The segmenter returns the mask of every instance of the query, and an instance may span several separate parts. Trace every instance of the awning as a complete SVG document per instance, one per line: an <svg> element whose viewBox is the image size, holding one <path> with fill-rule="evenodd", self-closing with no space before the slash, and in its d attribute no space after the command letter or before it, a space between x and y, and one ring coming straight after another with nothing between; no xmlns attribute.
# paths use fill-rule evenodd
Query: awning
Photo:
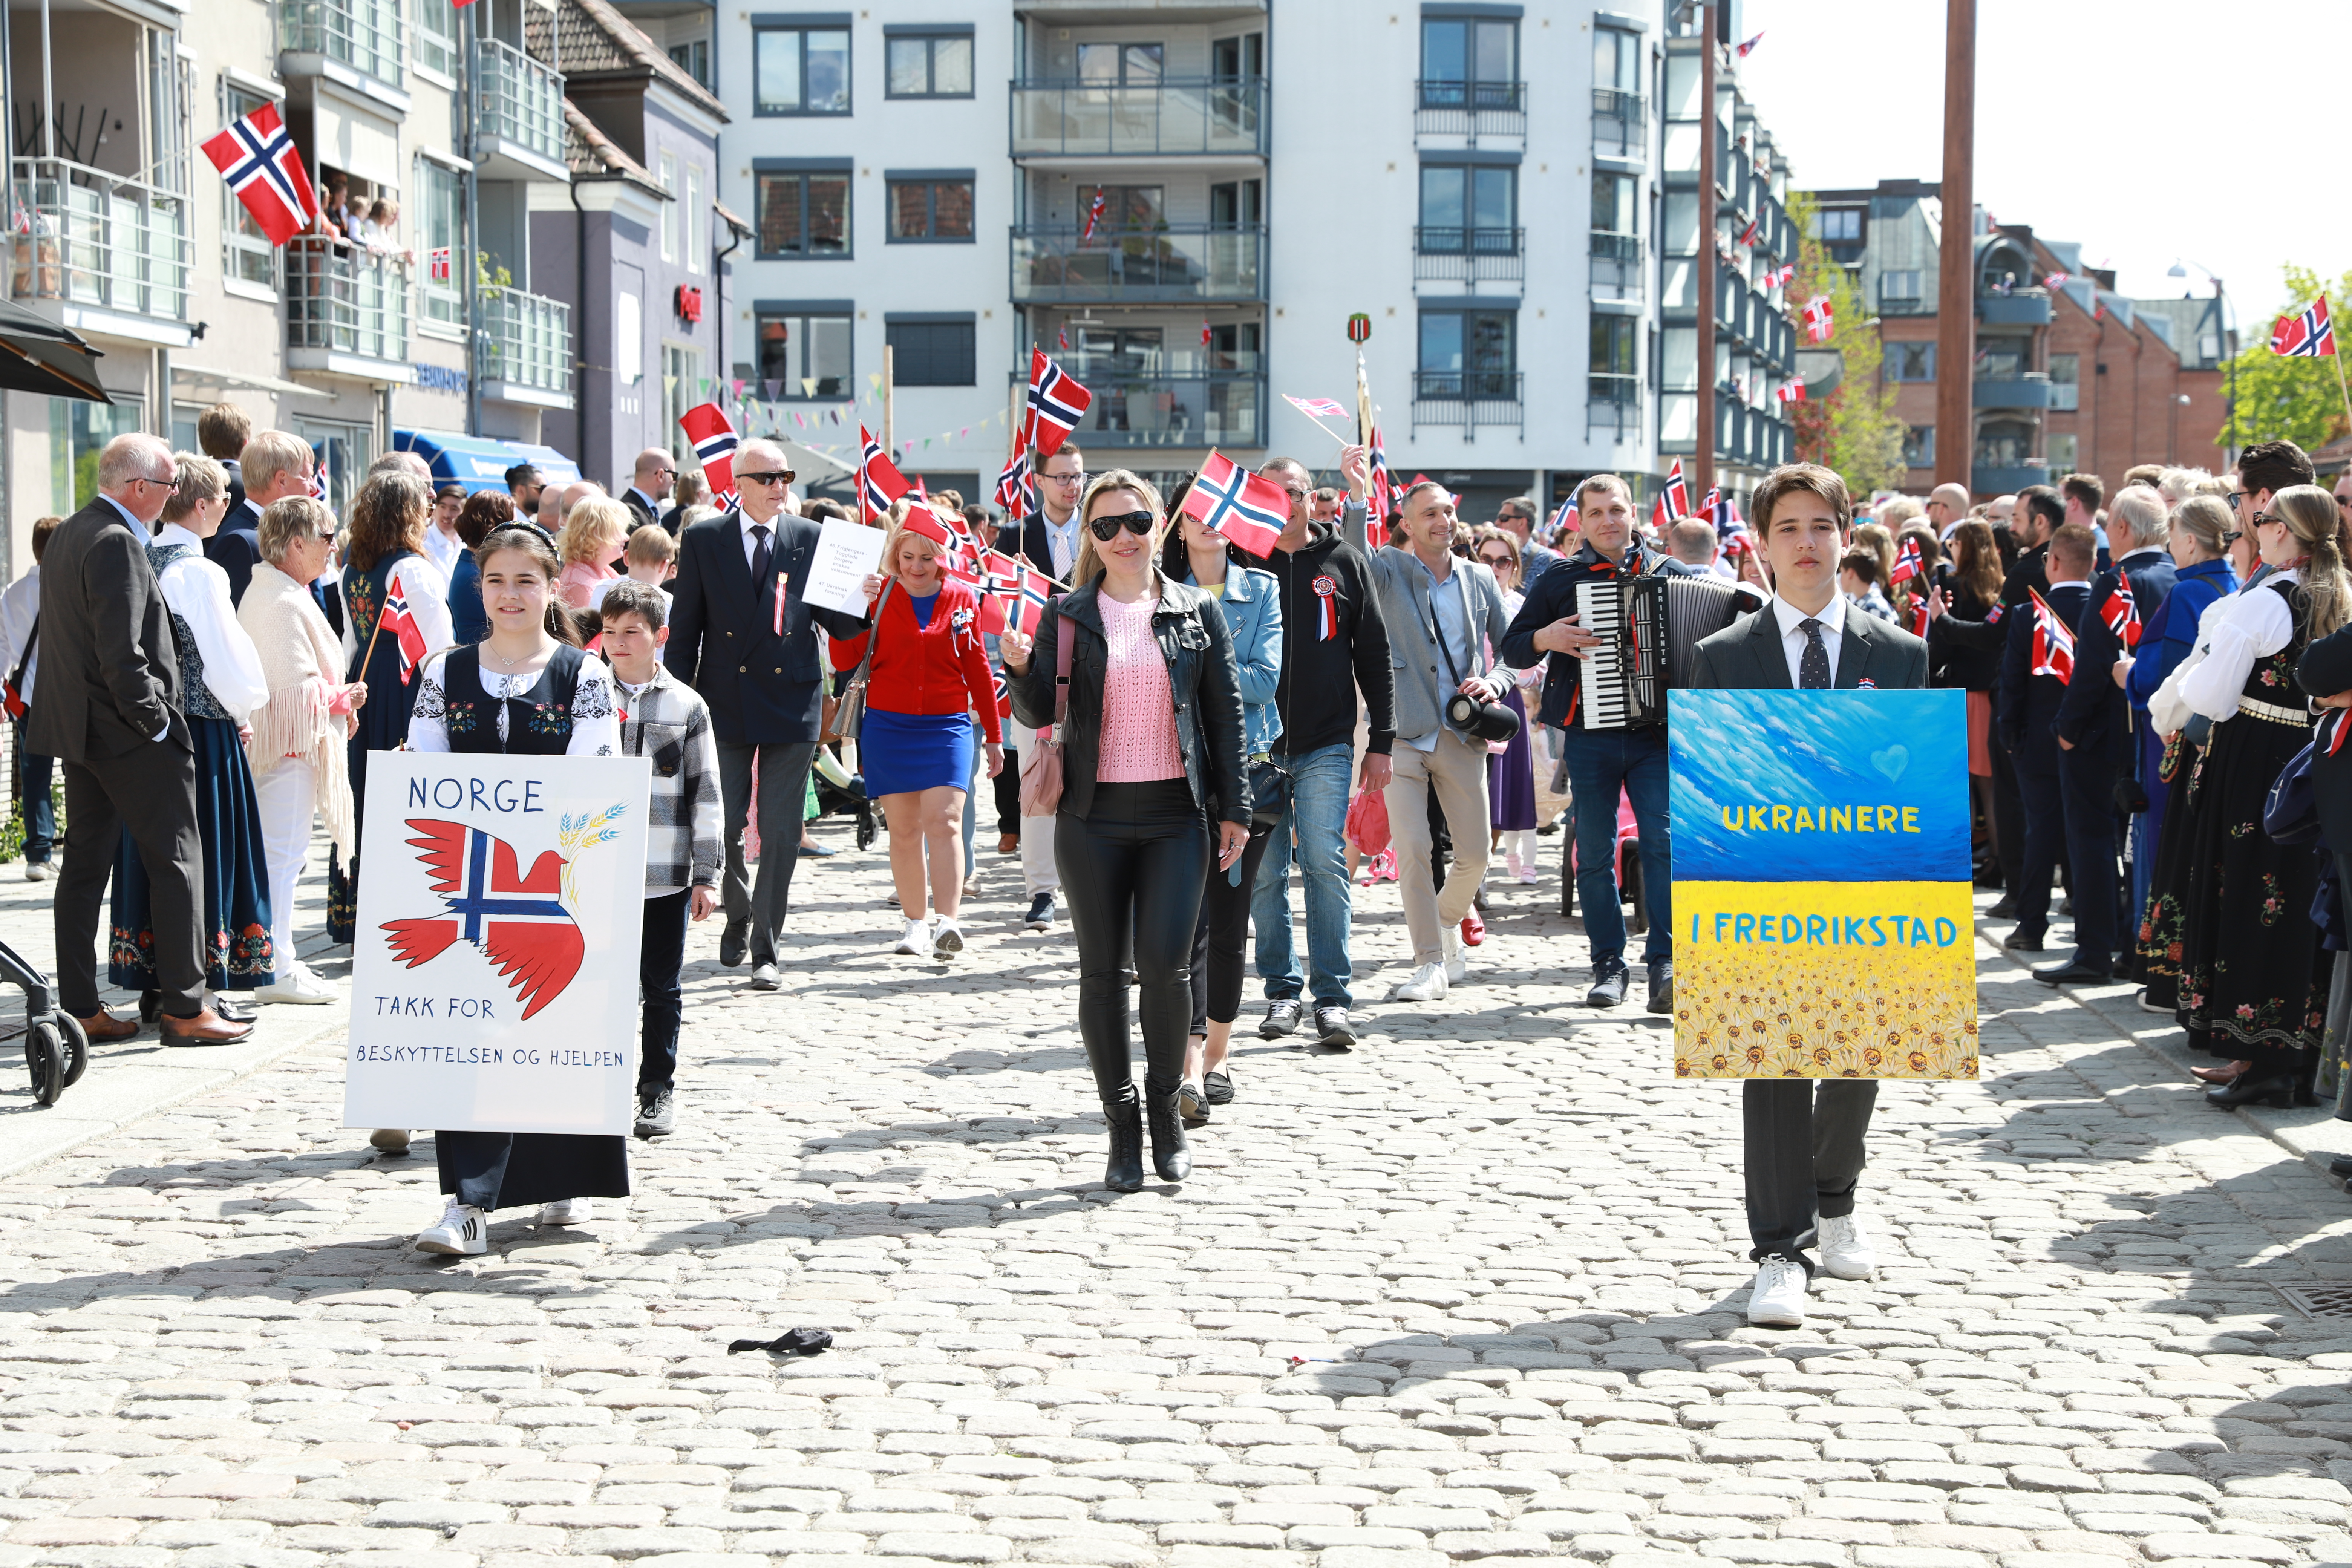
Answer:
<svg viewBox="0 0 2352 1568"><path fill-rule="evenodd" d="M573 462L551 447L446 432L394 429L394 450L415 452L425 458L435 482L455 482L470 493L506 489L505 471L526 462L539 468L548 481L569 483L583 477Z"/></svg>

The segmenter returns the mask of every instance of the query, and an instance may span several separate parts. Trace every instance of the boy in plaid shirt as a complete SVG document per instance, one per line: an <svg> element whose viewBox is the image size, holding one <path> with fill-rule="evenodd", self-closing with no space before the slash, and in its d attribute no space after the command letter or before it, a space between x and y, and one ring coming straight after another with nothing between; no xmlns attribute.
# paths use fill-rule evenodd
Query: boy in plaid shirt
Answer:
<svg viewBox="0 0 2352 1568"><path fill-rule="evenodd" d="M682 1014L681 964L688 922L705 920L718 908L722 811L717 745L704 699L670 674L658 657L667 637L667 594L643 582L625 577L608 585L603 603L603 651L621 693L623 752L652 761L646 891L640 971L644 1032L635 1131L641 1139L667 1134L674 1128L673 1083Z"/></svg>

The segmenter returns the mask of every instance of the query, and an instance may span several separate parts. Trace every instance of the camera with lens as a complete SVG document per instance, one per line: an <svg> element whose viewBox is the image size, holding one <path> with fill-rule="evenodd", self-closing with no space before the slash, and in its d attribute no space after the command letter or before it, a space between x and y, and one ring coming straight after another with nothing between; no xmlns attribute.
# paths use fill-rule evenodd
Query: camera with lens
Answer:
<svg viewBox="0 0 2352 1568"><path fill-rule="evenodd" d="M1522 721L1517 712L1502 703L1486 700L1463 692L1456 692L1448 699L1445 710L1448 721L1456 730L1482 742L1507 742L1519 733Z"/></svg>

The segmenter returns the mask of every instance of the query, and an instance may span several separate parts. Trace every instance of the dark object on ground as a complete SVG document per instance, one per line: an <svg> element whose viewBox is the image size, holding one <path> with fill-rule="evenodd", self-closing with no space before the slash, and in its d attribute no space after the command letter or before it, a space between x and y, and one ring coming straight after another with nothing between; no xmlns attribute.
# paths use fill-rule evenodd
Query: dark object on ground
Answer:
<svg viewBox="0 0 2352 1568"><path fill-rule="evenodd" d="M772 1341L737 1340L729 1345L729 1354L762 1351L782 1354L814 1355L829 1348L833 1342L832 1332L821 1329L794 1328Z"/></svg>

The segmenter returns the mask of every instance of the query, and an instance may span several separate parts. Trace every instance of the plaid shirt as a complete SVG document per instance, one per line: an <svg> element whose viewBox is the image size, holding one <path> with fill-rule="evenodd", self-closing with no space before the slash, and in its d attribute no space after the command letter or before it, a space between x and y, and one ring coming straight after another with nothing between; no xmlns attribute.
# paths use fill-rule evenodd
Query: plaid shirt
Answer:
<svg viewBox="0 0 2352 1568"><path fill-rule="evenodd" d="M622 751L624 755L649 757L653 763L649 802L646 897L670 895L692 886L717 886L721 858L722 808L716 740L704 700L657 663L653 682L633 693L614 679L622 707Z"/></svg>

